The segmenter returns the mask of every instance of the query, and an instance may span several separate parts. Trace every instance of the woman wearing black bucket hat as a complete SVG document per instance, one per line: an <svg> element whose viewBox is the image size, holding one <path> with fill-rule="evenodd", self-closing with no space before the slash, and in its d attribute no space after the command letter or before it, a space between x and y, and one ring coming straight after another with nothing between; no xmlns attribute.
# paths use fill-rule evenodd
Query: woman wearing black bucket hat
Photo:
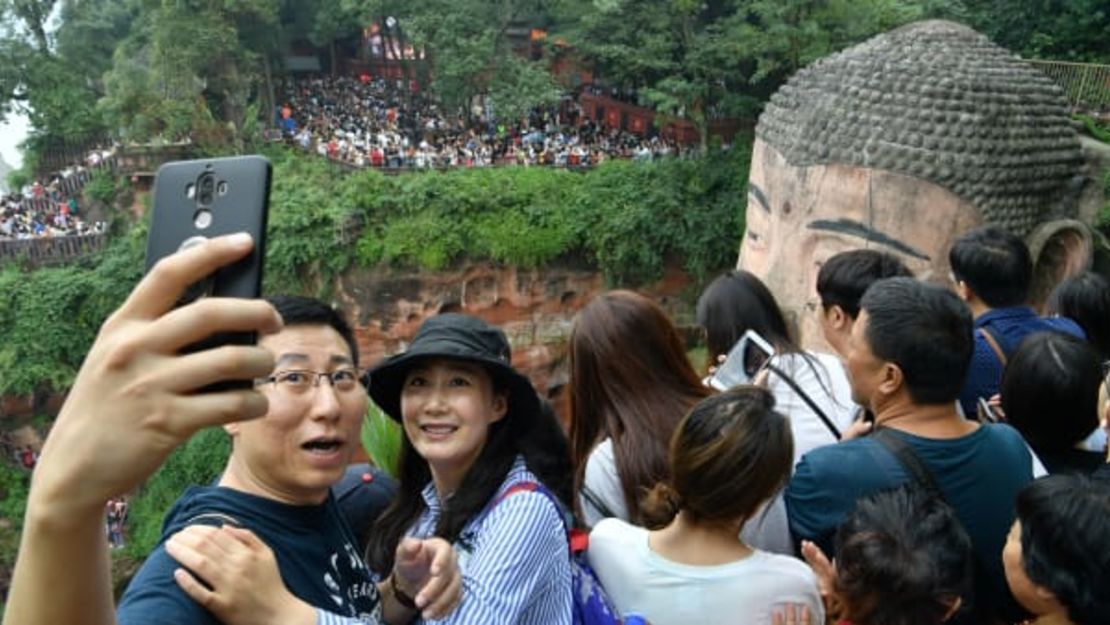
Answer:
<svg viewBox="0 0 1110 625"><path fill-rule="evenodd" d="M457 545L463 578L464 599L446 623L570 624L571 620L571 574L561 506L551 494L568 503L570 470L568 445L552 415L541 410L540 400L527 378L512 368L510 346L502 331L476 318L458 314L444 314L426 319L406 352L387 359L369 373L369 392L374 401L404 428L398 497L376 524L370 536L367 558L372 570L391 571L396 543L405 536L439 536Z"/></svg>
<svg viewBox="0 0 1110 625"><path fill-rule="evenodd" d="M572 571L563 511L570 508L571 490L569 444L551 409L545 409L527 378L512 369L510 348L504 333L476 318L458 314L443 314L425 320L407 351L383 361L364 379L375 402L404 428L397 496L370 531L366 557L369 567L381 577L394 568L397 545L406 537L445 539L455 547L463 586L461 603L439 624L568 625L572 623ZM237 579L249 580L226 590L231 603L246 601L234 593L257 599L275 596L280 579L272 559L251 556ZM358 618L326 612L327 606L318 606L318 625L363 625ZM417 611L425 609L396 585L387 589L400 604ZM255 622L253 613L241 610L236 625Z"/></svg>

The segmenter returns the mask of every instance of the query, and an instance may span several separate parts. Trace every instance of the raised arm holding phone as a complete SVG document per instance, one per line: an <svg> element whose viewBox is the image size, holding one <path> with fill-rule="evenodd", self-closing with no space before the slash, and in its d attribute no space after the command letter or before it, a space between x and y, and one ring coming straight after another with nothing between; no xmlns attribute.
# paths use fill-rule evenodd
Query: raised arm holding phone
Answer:
<svg viewBox="0 0 1110 625"><path fill-rule="evenodd" d="M262 416L268 409L267 399L254 388L211 393L193 392L219 380L264 378L274 367L274 355L257 346L229 346L178 356L179 349L215 332L277 332L283 323L272 307L263 301L208 298L177 309L173 307L187 287L219 268L246 256L253 247L250 236L233 235L215 239L162 260L138 285L122 306L104 323L47 438L32 480L21 543L6 607L4 624L81 623L92 625L115 622L107 542L102 526L104 504L111 498L132 489L153 473L175 447L201 428Z"/></svg>
<svg viewBox="0 0 1110 625"><path fill-rule="evenodd" d="M318 605L367 623L404 623L417 616L440 619L457 605L462 591L454 549L443 539L403 540L386 580L376 583L354 547L356 543L329 490L343 473L358 442L358 428L369 400L358 376L358 355L353 333L340 312L315 299L290 296L259 300L270 164L257 156L170 163L161 168L155 183L155 207L148 244L148 272L123 305L103 324L46 442L32 482L22 539L6 610L4 625L48 623L150 623L206 625L248 612L248 622L316 625ZM222 549L229 556L275 561L291 592L266 596L253 606L228 605L218 577L177 549L178 561L167 555L167 534L140 569L116 611L113 605L108 550L103 529L103 509L109 498L131 491L149 477L172 451L200 428L221 425L232 439L232 453L217 484L188 489L166 518L170 530L189 528L193 548Z"/></svg>

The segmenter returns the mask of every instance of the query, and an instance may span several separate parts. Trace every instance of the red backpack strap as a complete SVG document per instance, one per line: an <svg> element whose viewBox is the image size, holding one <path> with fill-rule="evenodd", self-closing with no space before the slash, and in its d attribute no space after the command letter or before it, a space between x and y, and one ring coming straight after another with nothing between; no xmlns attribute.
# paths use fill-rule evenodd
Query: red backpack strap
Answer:
<svg viewBox="0 0 1110 625"><path fill-rule="evenodd" d="M524 492L536 492L541 486L535 482L519 482L514 484L496 497L493 502L491 508L499 504L505 499L512 495Z"/></svg>
<svg viewBox="0 0 1110 625"><path fill-rule="evenodd" d="M588 534L575 528L573 518L563 507L554 494L541 484L533 481L522 481L514 484L496 497L487 510L486 515L508 497L523 492L538 492L549 499L561 515L568 540L568 544L572 553L579 553L585 550L588 543Z"/></svg>
<svg viewBox="0 0 1110 625"><path fill-rule="evenodd" d="M579 554L584 552L588 549L589 541L589 533L579 528L572 528L569 533L569 541L570 549L573 554Z"/></svg>

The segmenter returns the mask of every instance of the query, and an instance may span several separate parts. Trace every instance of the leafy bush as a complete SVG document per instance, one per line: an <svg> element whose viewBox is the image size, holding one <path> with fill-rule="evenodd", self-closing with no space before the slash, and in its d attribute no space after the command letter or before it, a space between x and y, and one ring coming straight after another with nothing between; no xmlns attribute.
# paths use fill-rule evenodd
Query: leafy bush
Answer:
<svg viewBox="0 0 1110 625"><path fill-rule="evenodd" d="M122 236L114 239L106 250L81 263L29 271L10 265L0 271L0 289L5 295L0 301L0 332L6 339L0 343L0 395L26 394L41 390L63 390L70 385L102 322L124 299L141 275L146 227L141 225Z"/></svg>
<svg viewBox="0 0 1110 625"><path fill-rule="evenodd" d="M367 266L382 262L437 271L463 260L488 260L529 269L565 257L583 258L599 267L610 284L633 286L660 278L670 257L681 258L685 269L698 280L733 262L741 232L749 149L742 141L735 150L698 160L666 160L655 163L611 161L584 173L538 168L501 168L436 172L390 177L364 171L335 184L343 190L334 192L360 218L364 226L351 261Z"/></svg>
<svg viewBox="0 0 1110 625"><path fill-rule="evenodd" d="M1081 122L1086 132L1094 138L1104 143L1110 144L1110 125L1102 123L1090 116L1082 114L1077 114L1073 116Z"/></svg>
<svg viewBox="0 0 1110 625"><path fill-rule="evenodd" d="M22 529L30 480L30 472L16 466L6 459L0 459L0 575L10 572L14 565ZM6 596L8 579L2 580L2 591ZM0 605L0 616L4 610Z"/></svg>
<svg viewBox="0 0 1110 625"><path fill-rule="evenodd" d="M162 467L143 485L129 503L128 539L123 556L142 559L151 551L160 538L163 518L173 504L189 486L212 484L222 472L230 451L230 439L221 428L208 428L198 433L170 456Z"/></svg>
<svg viewBox="0 0 1110 625"><path fill-rule="evenodd" d="M30 184L33 179L33 175L28 168L24 167L18 169L14 169L8 173L6 182L11 192L18 192L26 185Z"/></svg>
<svg viewBox="0 0 1110 625"><path fill-rule="evenodd" d="M96 201L107 204L111 203L117 195L117 177L106 170L95 170L86 184L84 188L84 194L90 198Z"/></svg>
<svg viewBox="0 0 1110 625"><path fill-rule="evenodd" d="M360 435L361 443L371 461L391 476L395 477L398 475L401 438L403 434L400 425L387 415L371 401L364 420Z"/></svg>

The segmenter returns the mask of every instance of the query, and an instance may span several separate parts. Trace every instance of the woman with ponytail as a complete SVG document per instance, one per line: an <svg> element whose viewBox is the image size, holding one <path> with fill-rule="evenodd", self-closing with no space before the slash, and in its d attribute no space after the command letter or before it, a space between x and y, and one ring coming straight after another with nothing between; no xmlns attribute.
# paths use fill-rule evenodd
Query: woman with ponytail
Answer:
<svg viewBox="0 0 1110 625"><path fill-rule="evenodd" d="M702 400L680 421L669 445L670 478L655 485L640 504L647 530L613 518L598 522L590 536L589 561L621 614L638 613L654 625L769 625L777 609L787 605L801 605L813 623L824 623L824 609L814 573L798 559L753 549L738 538L741 526L786 484L794 460L789 420L774 410L774 397L764 388L745 386Z"/></svg>

